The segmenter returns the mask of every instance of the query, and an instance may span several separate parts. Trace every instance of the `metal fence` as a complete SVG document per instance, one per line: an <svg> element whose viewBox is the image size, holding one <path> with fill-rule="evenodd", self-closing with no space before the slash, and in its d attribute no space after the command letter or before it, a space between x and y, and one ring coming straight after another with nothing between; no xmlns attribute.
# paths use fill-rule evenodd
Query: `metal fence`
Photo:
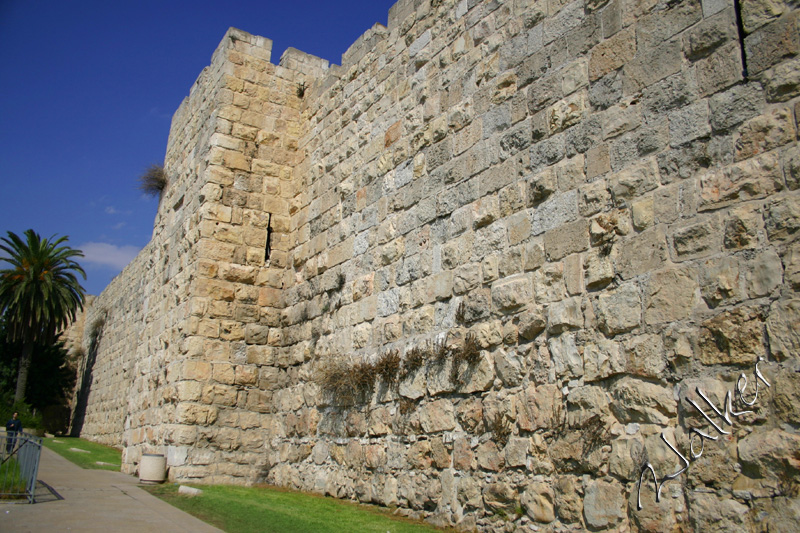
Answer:
<svg viewBox="0 0 800 533"><path fill-rule="evenodd" d="M35 490L42 444L42 439L23 432L10 432L0 431L0 498L9 499L27 499L29 503L34 503Z"/></svg>

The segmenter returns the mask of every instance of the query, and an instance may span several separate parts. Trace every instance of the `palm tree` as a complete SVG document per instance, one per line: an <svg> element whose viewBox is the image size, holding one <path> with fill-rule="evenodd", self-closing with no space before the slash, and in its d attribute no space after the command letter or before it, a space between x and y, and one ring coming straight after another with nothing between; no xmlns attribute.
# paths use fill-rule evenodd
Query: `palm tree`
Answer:
<svg viewBox="0 0 800 533"><path fill-rule="evenodd" d="M77 311L83 308L84 290L77 279L76 273L86 279L85 271L71 258L83 256L83 252L62 245L68 237L43 239L31 229L24 232L26 242L12 232L8 232L8 238L1 238L0 250L6 253L8 257L0 257L0 261L4 261L12 267L0 270L0 314L5 316L10 341L20 341L22 346L15 397L15 402L24 400L29 368L35 343L50 343L75 316Z"/></svg>

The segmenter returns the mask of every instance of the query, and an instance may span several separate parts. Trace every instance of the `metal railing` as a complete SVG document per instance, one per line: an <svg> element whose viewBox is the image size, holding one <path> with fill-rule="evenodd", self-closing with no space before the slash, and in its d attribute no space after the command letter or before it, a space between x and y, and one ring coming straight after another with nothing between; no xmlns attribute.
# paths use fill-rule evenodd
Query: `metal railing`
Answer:
<svg viewBox="0 0 800 533"><path fill-rule="evenodd" d="M27 498L29 503L34 503L36 482L42 445L42 439L23 432L10 432L0 431L0 498L9 499L20 499Z"/></svg>

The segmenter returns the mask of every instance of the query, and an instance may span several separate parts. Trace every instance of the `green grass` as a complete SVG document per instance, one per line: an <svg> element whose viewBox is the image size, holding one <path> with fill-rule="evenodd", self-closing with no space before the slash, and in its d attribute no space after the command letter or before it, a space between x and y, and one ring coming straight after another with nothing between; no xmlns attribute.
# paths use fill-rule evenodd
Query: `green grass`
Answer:
<svg viewBox="0 0 800 533"><path fill-rule="evenodd" d="M24 495L26 490L25 483L20 474L17 461L13 457L0 464L0 494L0 498L6 498L15 499L20 498Z"/></svg>
<svg viewBox="0 0 800 533"><path fill-rule="evenodd" d="M121 463L121 451L115 448L96 443L79 438L68 437L44 438L42 444L72 462L83 468L119 471Z"/></svg>
<svg viewBox="0 0 800 533"><path fill-rule="evenodd" d="M410 533L442 531L427 525L395 516L387 509L269 487L199 486L203 492L200 496L189 497L178 494L178 485L174 484L145 487L148 491L176 507L229 533L257 532L262 533L340 533L346 531L370 533Z"/></svg>

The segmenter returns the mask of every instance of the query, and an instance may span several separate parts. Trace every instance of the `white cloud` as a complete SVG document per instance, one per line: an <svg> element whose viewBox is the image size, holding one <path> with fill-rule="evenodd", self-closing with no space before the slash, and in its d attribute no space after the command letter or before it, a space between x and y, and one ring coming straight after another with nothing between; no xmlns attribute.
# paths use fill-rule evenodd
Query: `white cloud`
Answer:
<svg viewBox="0 0 800 533"><path fill-rule="evenodd" d="M83 251L85 257L79 260L81 263L92 263L98 265L110 267L121 270L134 259L141 249L138 247L129 245L117 246L109 243L91 242L87 242L77 248Z"/></svg>
<svg viewBox="0 0 800 533"><path fill-rule="evenodd" d="M107 206L105 209L105 212L110 215L117 214L119 213L115 207L111 206Z"/></svg>
<svg viewBox="0 0 800 533"><path fill-rule="evenodd" d="M112 226L112 229L117 230L121 229L127 225L126 222L120 222Z"/></svg>

